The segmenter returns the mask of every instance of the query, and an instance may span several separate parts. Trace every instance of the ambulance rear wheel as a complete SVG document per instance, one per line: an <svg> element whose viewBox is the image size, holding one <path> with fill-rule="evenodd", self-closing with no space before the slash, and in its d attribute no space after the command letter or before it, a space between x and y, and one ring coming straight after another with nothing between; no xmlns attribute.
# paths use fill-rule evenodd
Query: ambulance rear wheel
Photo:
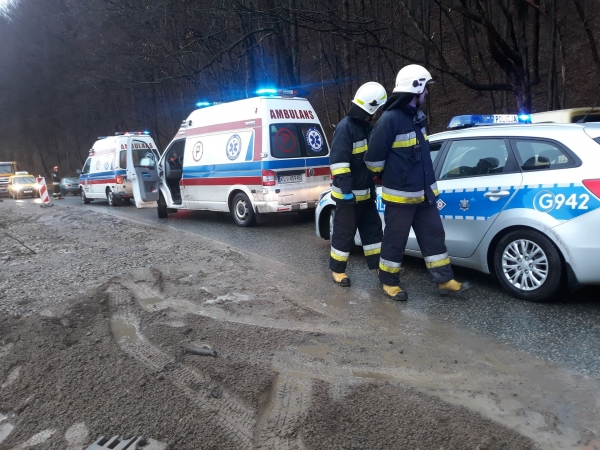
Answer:
<svg viewBox="0 0 600 450"><path fill-rule="evenodd" d="M252 205L249 199L246 194L240 192L235 195L232 202L231 209L232 215L236 225L243 227L249 227L255 225L256 221L256 216L253 209Z"/></svg>
<svg viewBox="0 0 600 450"><path fill-rule="evenodd" d="M167 218L168 216L168 211L166 202L162 193L160 193L159 196L158 202L158 207L157 209L159 218Z"/></svg>
<svg viewBox="0 0 600 450"><path fill-rule="evenodd" d="M121 202L120 201L119 199L115 197L113 192L109 187L107 190L107 198L109 206L119 206Z"/></svg>
<svg viewBox="0 0 600 450"><path fill-rule="evenodd" d="M84 204L90 204L91 200L86 197L85 192L83 189L81 189L80 194L81 200L82 200Z"/></svg>

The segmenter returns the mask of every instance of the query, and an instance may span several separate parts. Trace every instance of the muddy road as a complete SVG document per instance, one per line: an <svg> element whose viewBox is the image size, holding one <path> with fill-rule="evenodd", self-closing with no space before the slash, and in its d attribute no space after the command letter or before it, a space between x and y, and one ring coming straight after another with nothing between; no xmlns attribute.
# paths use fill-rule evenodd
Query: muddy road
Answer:
<svg viewBox="0 0 600 450"><path fill-rule="evenodd" d="M31 202L0 202L0 449L84 449L100 436L143 436L169 445L170 449L320 449L324 448L473 449L556 449L594 447L600 433L598 380L510 347L485 335L469 332L358 289L340 290L326 276L180 230L132 221L64 203L44 210ZM197 354L214 349L216 357ZM449 304L460 305L461 299L449 299Z"/></svg>
<svg viewBox="0 0 600 450"><path fill-rule="evenodd" d="M402 265L406 270L403 276L403 282L409 290L410 301L401 307L403 312L416 314L462 327L493 338L510 345L591 376L600 377L600 355L597 349L600 338L600 286L590 287L565 296L553 304L539 304L518 300L506 294L492 277L472 270L455 267L458 279L475 282L474 292L462 297L459 304L441 302L431 286L422 259L406 258ZM203 211L183 211L170 215L167 220L157 218L156 209L136 209L133 205L111 208L106 202L96 201L89 205L83 205L78 197L70 196L63 203L153 225L196 234L261 255L302 272L320 276L328 273L329 242L315 236L314 219L301 217L296 214L270 215L263 225L248 229L235 226L229 214ZM368 271L361 250L357 249L350 258L348 272L353 281L353 289L366 298L381 299L381 289L377 279Z"/></svg>

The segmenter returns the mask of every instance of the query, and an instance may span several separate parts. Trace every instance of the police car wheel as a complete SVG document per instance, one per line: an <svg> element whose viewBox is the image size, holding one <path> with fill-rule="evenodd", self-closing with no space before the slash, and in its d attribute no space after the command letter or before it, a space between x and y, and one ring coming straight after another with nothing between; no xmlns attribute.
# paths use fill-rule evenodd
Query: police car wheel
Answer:
<svg viewBox="0 0 600 450"><path fill-rule="evenodd" d="M80 194L81 200L82 200L84 204L90 204L91 200L86 197L85 192L82 188Z"/></svg>
<svg viewBox="0 0 600 450"><path fill-rule="evenodd" d="M253 226L256 221L256 217L254 212L250 201L246 194L242 193L239 193L234 196L231 209L233 218L237 226L246 227Z"/></svg>
<svg viewBox="0 0 600 450"><path fill-rule="evenodd" d="M504 289L514 296L521 299L536 302L550 301L558 292L561 286L563 266L559 252L552 242L544 235L534 230L515 230L502 237L496 245L494 257L494 268L495 274Z"/></svg>

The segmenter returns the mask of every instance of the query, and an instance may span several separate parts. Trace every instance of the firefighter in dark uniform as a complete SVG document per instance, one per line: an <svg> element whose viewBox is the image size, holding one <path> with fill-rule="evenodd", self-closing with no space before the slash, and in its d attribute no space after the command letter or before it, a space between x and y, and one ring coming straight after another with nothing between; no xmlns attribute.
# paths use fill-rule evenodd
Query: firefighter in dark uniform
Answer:
<svg viewBox="0 0 600 450"><path fill-rule="evenodd" d="M62 192L61 194L60 182L61 178L59 172L59 168L58 166L54 166L52 174L53 190L53 198L56 199L63 199Z"/></svg>
<svg viewBox="0 0 600 450"><path fill-rule="evenodd" d="M430 277L437 285L441 294L446 295L452 292L462 292L472 287L468 282L461 283L454 280L453 273L445 244L445 234L436 202L438 192L426 129L426 117L418 107L424 103L427 92L427 84L432 82L432 77L426 69L417 65L408 65L398 72L395 89L384 107L384 112L372 131L369 148L365 156L365 164L373 171L382 174L382 200L385 205L385 231L382 243L379 267L379 277L386 295L400 301L408 300L408 295L399 284L399 274L411 226L414 231Z"/></svg>
<svg viewBox="0 0 600 450"><path fill-rule="evenodd" d="M370 82L363 85L358 89L346 116L340 121L335 130L331 147L330 160L330 167L333 178L331 196L336 205L331 241L330 262L329 266L333 273L333 279L338 285L346 287L352 285L345 272L350 251L354 243L355 234L358 228L369 269L378 269L382 235L382 224L377 209L375 188L372 174L364 163L363 158L368 148L368 141L371 128L369 121L374 113L387 101L386 90L378 83Z"/></svg>

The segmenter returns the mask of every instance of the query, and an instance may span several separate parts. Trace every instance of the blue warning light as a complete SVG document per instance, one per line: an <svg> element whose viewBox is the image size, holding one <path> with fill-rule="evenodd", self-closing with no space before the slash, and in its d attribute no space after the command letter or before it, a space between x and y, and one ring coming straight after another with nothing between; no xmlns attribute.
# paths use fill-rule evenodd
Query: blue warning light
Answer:
<svg viewBox="0 0 600 450"><path fill-rule="evenodd" d="M262 95L269 94L274 95L278 93L277 89L271 88L260 88L262 89L258 89L256 92L257 95Z"/></svg>
<svg viewBox="0 0 600 450"><path fill-rule="evenodd" d="M144 135L149 135L150 133L151 132L146 130L144 131L143 132Z"/></svg>
<svg viewBox="0 0 600 450"><path fill-rule="evenodd" d="M206 101L196 102L196 107L200 108L204 107L211 106L211 103Z"/></svg>
<svg viewBox="0 0 600 450"><path fill-rule="evenodd" d="M531 116L527 114L491 114L489 115L466 115L456 116L451 119L447 127L449 129L455 129L479 126L499 125L518 124L527 124L531 123Z"/></svg>

